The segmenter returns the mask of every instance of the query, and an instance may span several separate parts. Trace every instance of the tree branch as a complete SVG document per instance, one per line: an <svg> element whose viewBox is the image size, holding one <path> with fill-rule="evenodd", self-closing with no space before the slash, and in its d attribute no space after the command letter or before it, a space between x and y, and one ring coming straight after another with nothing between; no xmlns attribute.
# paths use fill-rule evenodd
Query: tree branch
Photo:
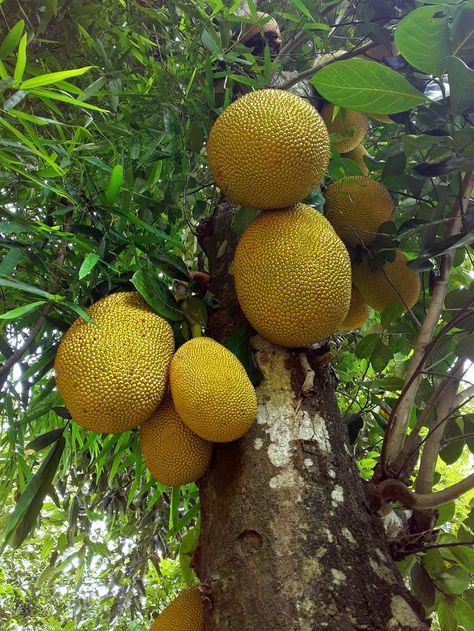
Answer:
<svg viewBox="0 0 474 631"><path fill-rule="evenodd" d="M443 490L433 493L420 493L411 491L399 480L387 479L377 484L373 490L377 496L387 501L398 501L408 508L420 510L433 508L458 498L465 493L474 488L474 472L459 482Z"/></svg>
<svg viewBox="0 0 474 631"><path fill-rule="evenodd" d="M472 398L474 397L474 383L472 385L458 393L456 398L454 402L454 407L459 408L461 407Z"/></svg>
<svg viewBox="0 0 474 631"><path fill-rule="evenodd" d="M408 370L404 388L392 412L385 438L382 453L382 468L387 472L402 450L411 412L422 375L420 371L423 367L434 331L441 315L447 290L449 274L451 270L454 253L448 252L442 256L440 264L440 273L435 283L430 304L418 336ZM466 174L461 184L460 190L453 207L445 232L445 239L459 232L462 224L462 218L467 208L474 183L473 172Z"/></svg>

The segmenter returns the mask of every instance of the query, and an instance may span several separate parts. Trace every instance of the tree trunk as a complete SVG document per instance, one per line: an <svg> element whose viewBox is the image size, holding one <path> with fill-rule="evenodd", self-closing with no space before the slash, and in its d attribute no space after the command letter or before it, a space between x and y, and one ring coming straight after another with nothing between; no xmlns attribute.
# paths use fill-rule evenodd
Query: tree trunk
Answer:
<svg viewBox="0 0 474 631"><path fill-rule="evenodd" d="M256 336L252 340L263 379L257 390L259 403L257 421L245 437L231 444L217 445L212 466L200 484L202 527L199 547L194 558L195 567L211 603L206 612L206 631L337 630L419 630L427 628L422 610L410 595L395 567L385 542L381 521L371 511L348 444L345 426L337 409L334 393L335 383L323 349L302 355L279 348ZM229 271L237 238L231 228L232 208L224 204L205 226L200 241L208 257L213 289L222 306L211 319L209 334L222 342L243 319L237 304ZM302 386L308 374L310 364L315 373L313 393L309 396L302 396Z"/></svg>

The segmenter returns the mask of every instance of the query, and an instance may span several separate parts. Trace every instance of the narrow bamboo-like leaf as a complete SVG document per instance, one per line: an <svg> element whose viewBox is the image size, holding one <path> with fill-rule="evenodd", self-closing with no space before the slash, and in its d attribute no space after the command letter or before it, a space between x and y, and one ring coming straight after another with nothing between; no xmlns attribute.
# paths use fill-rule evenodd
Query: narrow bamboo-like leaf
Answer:
<svg viewBox="0 0 474 631"><path fill-rule="evenodd" d="M446 68L447 57L450 53L450 35L448 23L448 15L441 10L439 6L423 6L408 13L399 23L395 32L395 41L402 55L413 67L426 73L441 76Z"/></svg>
<svg viewBox="0 0 474 631"><path fill-rule="evenodd" d="M310 20L311 20L313 23L314 19L310 12L303 2L302 0L291 0L292 4L304 15Z"/></svg>
<svg viewBox="0 0 474 631"><path fill-rule="evenodd" d="M26 80L21 83L21 88L27 90L58 83L59 82L69 78L82 75L95 66L87 66L82 68L45 74Z"/></svg>
<svg viewBox="0 0 474 631"><path fill-rule="evenodd" d="M20 546L31 531L42 507L44 499L50 488L59 464L65 445L65 439L61 436L46 457L38 470L31 479L24 492L19 499L13 512L10 514L5 531L2 549L8 544L12 544L15 548Z"/></svg>
<svg viewBox="0 0 474 631"><path fill-rule="evenodd" d="M107 113L109 110L93 105L84 101L79 100L61 93L50 90L44 89L40 89L36 88L34 89L30 89L30 94L38 96L42 98L57 100L66 103L87 109Z"/></svg>
<svg viewBox="0 0 474 631"><path fill-rule="evenodd" d="M140 269L132 276L132 282L145 300L156 313L171 321L178 321L183 320L184 316L182 312L179 308L173 295L163 280L150 270Z"/></svg>
<svg viewBox="0 0 474 631"><path fill-rule="evenodd" d="M26 58L27 36L26 32L22 37L19 44L16 64L14 72L14 78L16 83L19 84L22 80L26 64Z"/></svg>
<svg viewBox="0 0 474 631"><path fill-rule="evenodd" d="M0 320L11 320L16 319L35 309L47 302L43 300L42 301L38 301L12 309L0 315Z"/></svg>
<svg viewBox="0 0 474 631"><path fill-rule="evenodd" d="M0 59L6 58L14 49L18 44L22 36L24 30L25 24L24 20L20 20L14 25L4 39L0 47Z"/></svg>
<svg viewBox="0 0 474 631"><path fill-rule="evenodd" d="M87 276L92 270L98 262L100 260L100 256L93 252L87 254L79 270L79 279L81 280Z"/></svg>
<svg viewBox="0 0 474 631"><path fill-rule="evenodd" d="M50 299L55 299L55 296L41 289L29 284L19 281L9 279L5 278L0 278L0 286L16 289L44 297Z"/></svg>
<svg viewBox="0 0 474 631"><path fill-rule="evenodd" d="M58 440L63 434L64 430L59 428L47 432L37 437L26 445L25 450L30 450L39 451L47 447Z"/></svg>
<svg viewBox="0 0 474 631"><path fill-rule="evenodd" d="M123 167L120 165L116 165L112 170L109 180L108 186L105 191L105 196L109 204L113 204L118 196L123 180Z"/></svg>
<svg viewBox="0 0 474 631"><path fill-rule="evenodd" d="M337 105L348 109L370 113L375 112L382 114L393 114L410 109L426 101L426 97L412 86L402 75L382 64L372 61L357 59L335 62L320 69L310 81L325 99Z"/></svg>

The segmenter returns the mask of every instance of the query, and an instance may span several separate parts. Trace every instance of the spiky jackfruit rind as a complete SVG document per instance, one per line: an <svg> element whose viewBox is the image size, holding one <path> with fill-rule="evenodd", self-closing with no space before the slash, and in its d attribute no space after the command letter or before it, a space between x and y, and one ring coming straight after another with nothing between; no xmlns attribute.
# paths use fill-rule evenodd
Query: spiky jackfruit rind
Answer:
<svg viewBox="0 0 474 631"><path fill-rule="evenodd" d="M346 153L352 150L363 141L368 129L368 119L366 114L350 110L340 109L334 117L334 105L328 103L324 105L321 111L321 115L327 127L329 134L334 134L341 137L335 140L331 139L331 144L341 153Z"/></svg>
<svg viewBox="0 0 474 631"><path fill-rule="evenodd" d="M202 599L200 591L196 586L185 590L176 597L153 622L150 631L204 631L204 611Z"/></svg>
<svg viewBox="0 0 474 631"><path fill-rule="evenodd" d="M100 433L114 433L133 429L148 418L160 404L166 388L169 366L174 349L173 331L168 322L153 312L137 292L122 292L112 294L98 301L86 311L94 322L78 318L64 335L60 343L55 360L56 384L65 404L75 421L85 428Z"/></svg>

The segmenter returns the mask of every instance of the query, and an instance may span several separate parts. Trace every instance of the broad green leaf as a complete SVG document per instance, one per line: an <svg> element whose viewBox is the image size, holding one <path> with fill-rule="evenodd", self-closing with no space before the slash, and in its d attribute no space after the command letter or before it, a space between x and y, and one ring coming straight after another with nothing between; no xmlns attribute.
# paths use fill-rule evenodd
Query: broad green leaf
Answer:
<svg viewBox="0 0 474 631"><path fill-rule="evenodd" d="M426 101L426 97L412 86L403 76L384 65L376 62L358 59L334 62L322 68L310 81L324 98L335 105L349 109L369 113L376 112L380 114L393 114L410 109Z"/></svg>
<svg viewBox="0 0 474 631"><path fill-rule="evenodd" d="M21 248L12 248L7 252L3 258L0 263L0 276L7 276L11 275L19 263L26 255L25 249Z"/></svg>
<svg viewBox="0 0 474 631"><path fill-rule="evenodd" d="M83 261L79 270L79 278L80 280L84 278L92 271L95 266L100 260L101 257L95 253L90 252L86 256Z"/></svg>
<svg viewBox="0 0 474 631"><path fill-rule="evenodd" d="M380 341L380 334L368 334L360 340L355 349L355 354L357 358L361 359L370 357L377 345Z"/></svg>
<svg viewBox="0 0 474 631"><path fill-rule="evenodd" d="M458 631L458 626L456 614L452 603L452 599L448 595L448 598L445 598L439 602L437 609L437 613L440 625L441 631Z"/></svg>
<svg viewBox="0 0 474 631"><path fill-rule="evenodd" d="M465 111L470 112L474 111L474 70L469 68L464 62L456 57L448 57L447 67L450 85L450 105L453 113L460 113Z"/></svg>
<svg viewBox="0 0 474 631"><path fill-rule="evenodd" d="M113 204L118 196L123 180L123 167L120 165L116 165L112 170L110 176L108 185L105 191L105 196L109 204Z"/></svg>
<svg viewBox="0 0 474 631"><path fill-rule="evenodd" d="M14 72L14 77L16 84L19 84L22 80L26 64L26 58L27 36L26 32L22 37L19 44L16 64Z"/></svg>
<svg viewBox="0 0 474 631"><path fill-rule="evenodd" d="M57 72L40 75L22 82L20 88L27 90L33 89L47 85L55 84L68 78L82 75L95 66L87 66L77 69Z"/></svg>
<svg viewBox="0 0 474 631"><path fill-rule="evenodd" d="M9 517L5 531L4 537L3 548L8 544L12 544L15 548L20 546L31 531L41 510L44 499L49 490L59 464L65 445L65 439L61 436L45 458L40 467L31 479L24 492L19 499L14 510Z"/></svg>
<svg viewBox="0 0 474 631"><path fill-rule="evenodd" d="M198 544L200 531L199 527L195 527L187 532L182 539L179 551L179 555L180 565L183 576L184 579L189 586L193 584L196 580L194 571L191 565L193 554Z"/></svg>
<svg viewBox="0 0 474 631"><path fill-rule="evenodd" d="M460 425L458 420L455 419L448 422L445 430L444 439L450 442L440 449L439 457L448 465L452 465L459 459L463 452L464 448L463 430Z"/></svg>
<svg viewBox="0 0 474 631"><path fill-rule="evenodd" d="M14 49L18 44L22 36L24 30L25 24L24 20L20 20L14 25L4 39L0 47L0 59L6 58Z"/></svg>
<svg viewBox="0 0 474 631"><path fill-rule="evenodd" d="M467 63L471 62L474 58L474 5L471 1L470 6L466 6L459 12L454 20L452 27L452 49L451 54L461 59Z"/></svg>
<svg viewBox="0 0 474 631"><path fill-rule="evenodd" d="M204 328L207 326L207 318L208 320L207 308L204 302L196 296L190 296L186 301L185 314L190 320Z"/></svg>
<svg viewBox="0 0 474 631"><path fill-rule="evenodd" d="M411 568L411 580L414 593L416 597L424 606L429 608L433 606L435 602L435 587L426 569L418 562Z"/></svg>
<svg viewBox="0 0 474 631"><path fill-rule="evenodd" d="M41 300L43 301L38 301L19 307L13 309L0 315L0 320L13 320L19 318L29 312L36 309L47 301Z"/></svg>
<svg viewBox="0 0 474 631"><path fill-rule="evenodd" d="M237 357L244 367L253 385L256 386L262 381L262 374L257 364L250 344L250 340L247 332L243 326L237 328L225 342L225 346Z"/></svg>
<svg viewBox="0 0 474 631"><path fill-rule="evenodd" d="M448 15L437 7L428 7L424 6L410 12L401 20L395 31L395 41L403 57L414 67L426 73L441 76L446 68L447 57L450 53L450 33L448 23Z"/></svg>
<svg viewBox="0 0 474 631"><path fill-rule="evenodd" d="M140 269L132 276L132 282L141 295L154 311L163 317L173 322L179 321L184 318L183 312L179 308L173 295L164 280L159 278L154 272L146 269Z"/></svg>
<svg viewBox="0 0 474 631"><path fill-rule="evenodd" d="M469 573L459 567L451 567L450 569L440 575L440 585L443 590L449 594L453 594L456 595L461 594L470 586L470 577Z"/></svg>
<svg viewBox="0 0 474 631"><path fill-rule="evenodd" d="M467 631L474 628L474 609L464 600L460 598L456 598L454 605L455 614L458 622Z"/></svg>
<svg viewBox="0 0 474 631"><path fill-rule="evenodd" d="M171 278L188 282L190 279L189 272L185 263L179 256L166 252L160 252L151 256L152 261L157 263L162 271Z"/></svg>
<svg viewBox="0 0 474 631"><path fill-rule="evenodd" d="M376 346L373 353L371 357L371 364L376 372L380 372L385 369L389 361L393 358L393 354L389 347L384 343L381 340Z"/></svg>

